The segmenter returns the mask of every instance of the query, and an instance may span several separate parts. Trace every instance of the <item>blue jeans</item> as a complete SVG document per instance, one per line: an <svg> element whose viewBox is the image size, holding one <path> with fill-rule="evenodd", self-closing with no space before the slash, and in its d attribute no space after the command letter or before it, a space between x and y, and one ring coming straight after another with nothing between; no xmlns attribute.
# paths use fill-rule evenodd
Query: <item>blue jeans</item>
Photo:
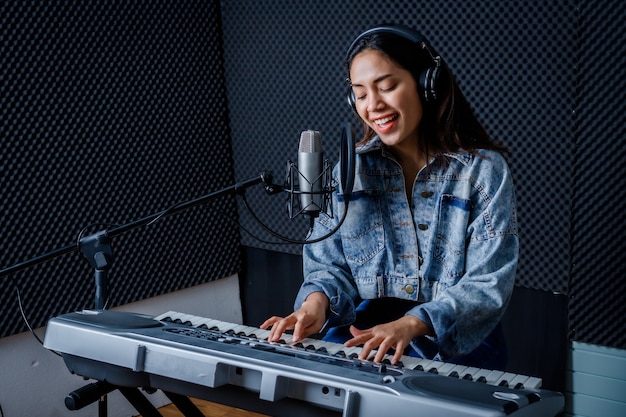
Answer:
<svg viewBox="0 0 626 417"><path fill-rule="evenodd" d="M486 369L497 370L505 370L507 359L507 348L501 324L498 324L486 339L473 351L467 354L445 359L446 362ZM353 325L360 329L367 329L379 324L386 323L402 317L411 308L415 306L415 302L389 298L366 300L359 304L356 310L356 319ZM330 328L322 340L342 344L353 336L349 333L349 326ZM420 353L407 345L404 354L408 356L423 357Z"/></svg>

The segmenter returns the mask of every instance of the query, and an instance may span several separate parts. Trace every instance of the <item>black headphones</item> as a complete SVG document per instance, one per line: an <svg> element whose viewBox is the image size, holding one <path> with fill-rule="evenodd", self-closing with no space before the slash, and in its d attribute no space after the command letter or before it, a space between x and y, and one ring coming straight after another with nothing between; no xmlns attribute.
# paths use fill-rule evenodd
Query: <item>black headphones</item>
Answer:
<svg viewBox="0 0 626 417"><path fill-rule="evenodd" d="M436 54L426 39L421 33L414 29L404 25L384 25L369 29L358 36L351 44L346 56L346 61L349 59L354 49L363 38L374 34L385 33L397 35L414 43L421 49L426 50L432 61L432 65L430 65L418 75L418 91L423 101L428 104L436 102L438 98L437 89L436 87L439 81L441 62L441 57ZM355 110L356 101L352 88L349 84L347 95L348 104Z"/></svg>

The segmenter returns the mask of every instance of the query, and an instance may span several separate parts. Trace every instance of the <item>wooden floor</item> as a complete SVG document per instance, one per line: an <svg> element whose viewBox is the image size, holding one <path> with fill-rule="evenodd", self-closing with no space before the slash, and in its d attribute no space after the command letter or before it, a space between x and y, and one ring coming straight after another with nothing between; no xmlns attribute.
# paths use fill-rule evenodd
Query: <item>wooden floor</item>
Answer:
<svg viewBox="0 0 626 417"><path fill-rule="evenodd" d="M266 417L265 415L235 408L229 406L191 398L191 399L198 408L204 415L206 417ZM165 417L184 417L174 405L171 404L158 409L158 411Z"/></svg>

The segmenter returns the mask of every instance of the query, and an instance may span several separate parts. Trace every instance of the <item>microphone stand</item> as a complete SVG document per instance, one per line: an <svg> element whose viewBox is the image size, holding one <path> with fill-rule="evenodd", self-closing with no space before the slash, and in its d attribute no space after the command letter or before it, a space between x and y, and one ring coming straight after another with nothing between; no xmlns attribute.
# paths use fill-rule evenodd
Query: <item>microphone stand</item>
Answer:
<svg viewBox="0 0 626 417"><path fill-rule="evenodd" d="M105 308L105 304L108 297L108 274L114 258L111 243L113 238L129 231L149 224L161 218L210 201L223 196L241 193L251 186L263 183L268 194L273 194L282 191L281 187L272 183L272 174L264 172L257 177L237 183L231 186L192 200L177 204L167 209L126 224L99 231L94 234L81 238L77 243L56 249L25 261L20 262L4 269L0 270L0 278L42 263L66 254L79 250L94 268L96 288L94 301L95 309L101 310Z"/></svg>
<svg viewBox="0 0 626 417"><path fill-rule="evenodd" d="M111 268L114 258L111 243L113 238L134 229L151 224L161 218L210 201L223 196L243 193L247 188L263 183L267 194L273 195L283 190L281 187L272 183L272 174L264 172L257 177L237 183L231 186L204 196L185 202L177 204L167 209L124 225L117 226L107 230L102 230L88 236L79 239L78 243L59 248L0 270L0 278L72 252L79 250L94 269L96 287L94 301L95 310L104 310L109 296L108 273ZM113 389L104 382L100 381L82 388L81 393L73 392L67 398L82 397L90 399L81 403L80 407L70 400L73 409L78 409L98 400L98 416L106 417L107 393ZM145 410L145 404L135 395L130 398L133 405Z"/></svg>
<svg viewBox="0 0 626 417"><path fill-rule="evenodd" d="M259 176L233 185L204 196L185 202L177 204L163 211L126 224L115 227L108 230L99 231L94 234L80 239L79 249L94 269L96 289L94 302L96 310L103 310L109 295L108 290L108 272L113 261L113 253L111 245L111 239L132 230L149 224L161 218L208 202L223 196L241 193L251 186L264 183L267 194L273 194L280 191L279 187L271 183L272 175L264 172Z"/></svg>

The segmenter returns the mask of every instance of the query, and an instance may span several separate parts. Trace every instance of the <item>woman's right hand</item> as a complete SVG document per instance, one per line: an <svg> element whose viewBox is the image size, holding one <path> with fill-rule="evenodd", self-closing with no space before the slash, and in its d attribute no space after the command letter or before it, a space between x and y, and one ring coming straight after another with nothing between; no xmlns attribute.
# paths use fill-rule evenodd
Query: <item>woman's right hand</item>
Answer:
<svg viewBox="0 0 626 417"><path fill-rule="evenodd" d="M261 330L271 327L270 335L268 337L268 341L273 342L279 341L281 337L286 330L293 330L293 342L297 342L307 337L320 331L326 319L326 315L329 305L328 297L321 291L310 294L299 309L286 317L273 316L260 325Z"/></svg>

